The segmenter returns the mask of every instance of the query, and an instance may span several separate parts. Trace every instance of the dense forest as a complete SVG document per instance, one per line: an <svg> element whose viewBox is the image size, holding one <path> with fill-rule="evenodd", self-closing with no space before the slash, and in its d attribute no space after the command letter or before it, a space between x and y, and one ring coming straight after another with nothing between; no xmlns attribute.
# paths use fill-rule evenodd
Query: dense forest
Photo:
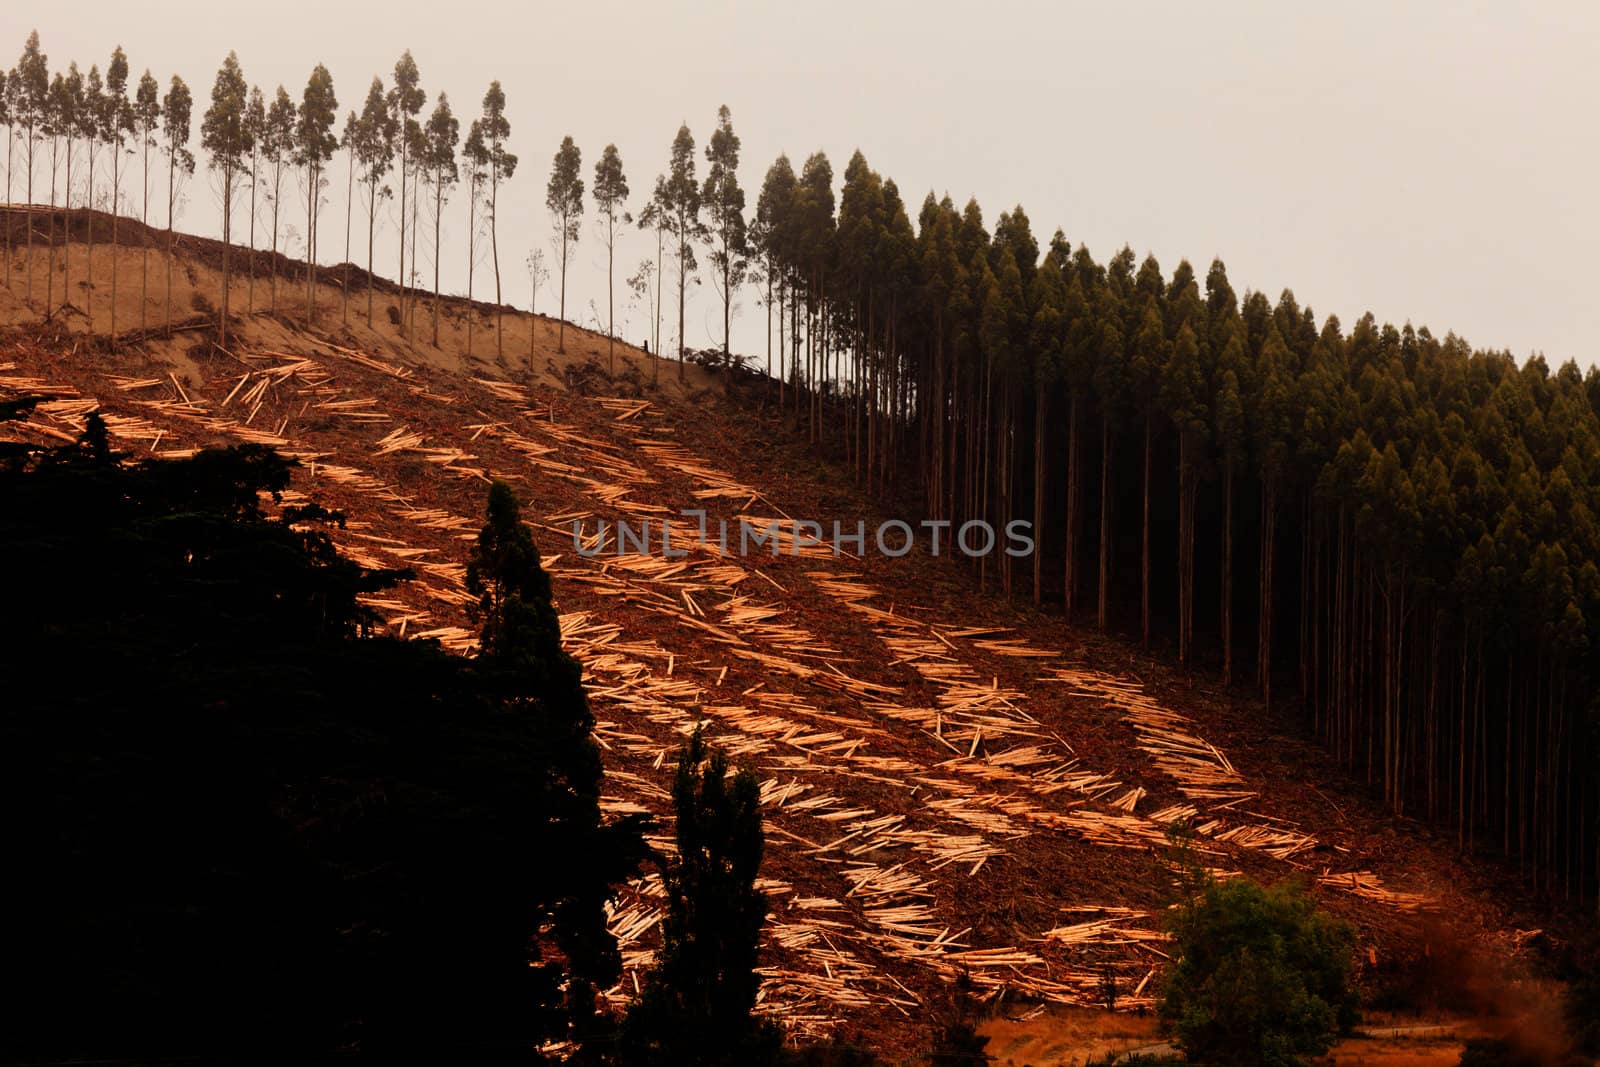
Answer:
<svg viewBox="0 0 1600 1067"><path fill-rule="evenodd" d="M702 154L684 125L636 223L656 236L657 255L630 282L653 310L658 354L667 268L674 268L682 374L684 304L701 248L723 313L724 359L737 292L755 292L766 319L767 394L823 452L840 458L867 489L938 522L1031 520L1039 549L1029 561L996 556L975 563L982 583L1088 625L1131 631L1145 645L1259 691L1269 714L1296 714L1397 812L1449 825L1463 848L1493 849L1550 898L1588 900L1600 884L1600 796L1588 773L1600 749L1590 629L1600 620L1600 371L1481 350L1423 327L1319 317L1292 293L1236 292L1221 261L1170 270L1124 247L1103 263L1059 230L1043 241L1020 205L985 223L979 204L928 194L917 209L857 151L838 180L825 154L772 163L750 211L738 177L740 142L724 107ZM247 188L254 248L257 187L272 191L268 244L276 250L283 169L301 170L310 253L305 292L312 313L320 193L337 148L345 148L348 186L366 188L369 267L376 207L398 165L402 278L416 283L421 210L431 211L436 298L440 215L466 163L469 263L476 266L484 221L499 303L498 191L516 166L505 96L493 82L458 154L459 126L443 93L426 123L416 65L403 56L389 90L377 79L338 139L332 79L317 66L299 100L250 92L233 56L220 69L202 125L202 145L224 196L225 239L234 243L233 206ZM50 72L35 34L3 86L8 191L18 170L30 204L56 198L59 169L70 209L77 147L89 169L80 205L106 201L93 173L98 150L110 147L109 202L121 206L122 156L165 156L168 232L175 188L189 169L190 92L177 77L165 93L147 72L129 103L127 59L115 51L106 75ZM578 148L568 138L555 153L547 197L564 277L585 201ZM613 231L629 189L615 146L606 147L590 191ZM420 297L403 310L414 327Z"/></svg>
<svg viewBox="0 0 1600 1067"><path fill-rule="evenodd" d="M1170 649L1181 663L1218 667L1229 682L1254 684L1271 714L1289 694L1318 735L1395 810L1451 823L1463 847L1489 844L1514 861L1535 889L1569 898L1595 892L1595 792L1585 779L1598 750L1588 631L1600 617L1600 372L1475 350L1459 337L1362 318L1349 328L1300 304L1294 294L1235 293L1219 260L1201 278L1186 261L1169 274L1125 247L1103 265L1057 230L1042 250L1021 207L1002 213L988 231L978 206L927 196L914 230L895 185L872 172L859 152L848 165L836 214L826 159L813 155L797 180L783 158L769 171L758 209L760 248L789 319L779 332L776 370L812 439L840 451L864 484L949 522L1032 520L1040 551L1022 565L1002 555L976 565L1001 594L1061 606L1074 621L1127 628Z"/></svg>

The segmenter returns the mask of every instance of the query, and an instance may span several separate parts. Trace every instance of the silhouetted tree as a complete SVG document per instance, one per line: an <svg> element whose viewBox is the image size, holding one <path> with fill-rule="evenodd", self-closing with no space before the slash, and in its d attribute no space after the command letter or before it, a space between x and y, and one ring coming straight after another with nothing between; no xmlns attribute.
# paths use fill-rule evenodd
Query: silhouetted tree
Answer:
<svg viewBox="0 0 1600 1067"><path fill-rule="evenodd" d="M673 791L677 853L664 874L668 911L662 922L662 947L647 986L623 1023L622 1048L627 1062L673 1063L711 1067L772 1063L781 1035L772 1021L752 1015L760 979L756 972L759 936L767 911L766 898L755 886L764 850L758 781L747 769L731 775L725 755L709 747L698 729L680 751Z"/></svg>

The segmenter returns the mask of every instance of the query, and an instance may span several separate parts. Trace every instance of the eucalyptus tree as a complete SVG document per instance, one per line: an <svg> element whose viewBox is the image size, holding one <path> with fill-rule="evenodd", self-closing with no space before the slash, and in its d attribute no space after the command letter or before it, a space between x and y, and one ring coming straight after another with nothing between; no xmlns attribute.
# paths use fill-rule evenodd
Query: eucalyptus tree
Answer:
<svg viewBox="0 0 1600 1067"><path fill-rule="evenodd" d="M477 310L473 302L475 269L479 258L478 241L481 233L480 212L482 190L488 174L490 151L485 139L482 120L477 118L471 123L463 150L463 157L467 164L469 193L467 299L466 319L467 323L466 356L473 356L473 339Z"/></svg>
<svg viewBox="0 0 1600 1067"><path fill-rule="evenodd" d="M30 207L35 203L34 184L36 169L36 151L51 125L49 115L51 99L47 56L42 52L38 32L33 30L28 37L17 66L8 80L15 124L22 129L25 152L26 196ZM33 301L33 227L31 220L25 229L27 276L26 300L31 307Z"/></svg>
<svg viewBox="0 0 1600 1067"><path fill-rule="evenodd" d="M719 108L717 125L704 151L709 166L700 197L707 211L707 223L711 245L710 257L714 282L722 299L724 326L723 353L725 358L730 355L731 311L734 294L745 278L749 257L746 221L744 216L745 194L739 183L737 173L741 143L732 126L730 109L724 104Z"/></svg>
<svg viewBox="0 0 1600 1067"><path fill-rule="evenodd" d="M537 294L540 287L548 281L549 271L545 261L544 248L533 248L528 253L525 263L529 275L530 289L529 357L531 370L536 353L537 335Z"/></svg>
<svg viewBox="0 0 1600 1067"><path fill-rule="evenodd" d="M564 354L565 306L566 281L570 250L581 237L581 221L584 208L584 184L581 177L581 153L571 136L565 136L555 155L547 187L546 206L550 214L553 228L552 249L558 253L559 291L558 352Z"/></svg>
<svg viewBox="0 0 1600 1067"><path fill-rule="evenodd" d="M225 340L230 299L233 198L246 154L252 150L253 140L248 121L248 89L235 53L229 52L215 78L209 107L202 121L201 142L207 153L210 167L220 173L223 220L223 279L218 331L218 344Z"/></svg>
<svg viewBox="0 0 1600 1067"><path fill-rule="evenodd" d="M656 238L656 254L651 272L655 283L652 304L653 331L652 340L654 357L651 362L652 383L658 382L659 362L662 355L661 343L662 291L664 271L665 240L669 225L668 218L664 205L665 199L665 176L658 176L651 198L636 218L639 228L653 231Z"/></svg>
<svg viewBox="0 0 1600 1067"><path fill-rule="evenodd" d="M95 166L101 144L105 139L106 110L104 96L104 83L98 66L92 64L87 77L78 85L74 107L76 135L84 142L87 167L87 177L84 196L84 233L86 245L85 280L82 284L85 296L83 310L87 329L93 333L94 283L93 279ZM70 269L70 224L65 235L69 244L64 256L64 264ZM66 194L69 221L71 216L71 183L69 178ZM69 134L69 176L72 157Z"/></svg>
<svg viewBox="0 0 1600 1067"><path fill-rule="evenodd" d="M140 239L141 279L140 317L139 330L143 331L147 324L148 298L150 157L152 149L157 147L161 112L159 84L147 68L141 76L133 105L133 128L141 160L141 223L145 230Z"/></svg>
<svg viewBox="0 0 1600 1067"><path fill-rule="evenodd" d="M422 138L422 131L417 118L428 97L420 86L420 72L408 48L394 66L394 83L387 100L400 154L398 166L400 181L399 212L399 270L396 277L401 287L400 293L402 322L407 321L408 295L406 264L407 237L409 232L414 263L416 238L414 225L408 230L406 218L408 187ZM414 198L416 190L413 184L409 191Z"/></svg>
<svg viewBox="0 0 1600 1067"><path fill-rule="evenodd" d="M265 99L259 87L251 87L246 109L245 122L250 141L249 180L250 192L248 241L249 245L247 303L247 313L253 314L254 309L255 253L255 230L256 226L260 163L267 131L266 127L267 113Z"/></svg>
<svg viewBox="0 0 1600 1067"><path fill-rule="evenodd" d="M323 171L339 144L333 132L338 108L332 77L324 65L318 64L313 70L303 93L295 129L296 161L305 171L305 193L307 212L306 255L306 314L309 321L314 318L316 307L316 270Z"/></svg>
<svg viewBox="0 0 1600 1067"><path fill-rule="evenodd" d="M273 102L266 113L261 146L271 175L270 198L271 202L270 231L271 253L269 264L269 307L274 315L277 311L277 283L282 192L284 172L293 162L295 147L295 131L296 109L286 89L280 84L276 90Z"/></svg>
<svg viewBox="0 0 1600 1067"><path fill-rule="evenodd" d="M379 201L393 195L387 185L380 187L380 183L393 165L395 144L398 131L394 116L389 109L381 79L374 77L355 130L354 155L361 168L361 181L364 187L368 218L367 325L371 329L374 319L374 259L376 214Z"/></svg>
<svg viewBox="0 0 1600 1067"><path fill-rule="evenodd" d="M478 123L483 165L486 169L489 192L487 202L491 251L496 289L496 314L497 356L503 359L503 302L497 240L498 195L501 182L510 179L514 174L518 159L504 147L512 129L505 115L506 99L499 80L493 80L483 98L482 113Z"/></svg>
<svg viewBox="0 0 1600 1067"><path fill-rule="evenodd" d="M345 152L347 173L346 218L341 286L341 319L347 326L349 321L349 295L350 271L352 263L351 248L352 221L355 202L355 188L357 169L357 147L361 129L360 118L353 109L347 115L338 144Z"/></svg>
<svg viewBox="0 0 1600 1067"><path fill-rule="evenodd" d="M165 328L169 336L172 324L173 278L175 259L173 245L175 214L181 194L182 182L194 173L196 159L187 147L190 137L193 100L191 92L181 77L173 74L162 102L163 143L162 149L168 160L168 177L166 201L166 277Z"/></svg>
<svg viewBox="0 0 1600 1067"><path fill-rule="evenodd" d="M459 141L459 122L454 116L445 93L441 92L425 129L422 162L433 183L433 261L434 273L432 319L432 342L435 347L439 345L441 232L443 211L449 192L459 180L456 147Z"/></svg>
<svg viewBox="0 0 1600 1067"><path fill-rule="evenodd" d="M607 249L608 312L608 372L614 373L615 323L614 292L614 258L618 221L627 224L632 222L632 216L624 210L629 191L619 152L614 144L608 144L596 164L592 190L599 215L600 235Z"/></svg>
<svg viewBox="0 0 1600 1067"><path fill-rule="evenodd" d="M51 188L49 225L47 231L50 235L45 308L47 317L52 313L56 247L55 238L57 180L62 164L62 146L65 141L65 215L70 218L71 165L74 153L79 107L82 94L82 79L74 61L65 74L58 71L50 81L48 104L45 112L47 125L44 131L52 146L49 163ZM67 302L70 262L66 266L63 278L63 306ZM67 223L63 223L63 240L66 240Z"/></svg>
<svg viewBox="0 0 1600 1067"><path fill-rule="evenodd" d="M111 293L109 330L114 344L115 340L120 271L118 246L121 211L121 191L123 158L128 149L128 139L137 133L134 103L128 99L127 91L130 69L124 50L119 45L114 50L107 67L105 89L102 99L103 112L102 133L111 154Z"/></svg>
<svg viewBox="0 0 1600 1067"><path fill-rule="evenodd" d="M702 235L700 188L695 178L694 141L687 124L679 127L672 146L668 173L656 183L655 204L666 229L674 240L678 271L678 378L681 383L685 377L686 332L686 295L689 276L697 267L693 245Z"/></svg>
<svg viewBox="0 0 1600 1067"><path fill-rule="evenodd" d="M1035 397L1033 470L1033 535L1034 541L1032 589L1035 608L1042 605L1047 454L1047 419L1049 398L1062 378L1069 345L1068 299L1057 250L1052 248L1035 276L1029 302L1032 309L1029 338L1033 392Z"/></svg>
<svg viewBox="0 0 1600 1067"><path fill-rule="evenodd" d="M754 225L750 236L763 261L763 273L768 291L765 302L767 314L767 373L769 384L774 375L772 338L774 298L778 311L777 333L780 345L778 374L779 390L779 409L783 406L782 341L783 337L784 291L787 263L785 242L789 236L796 186L795 174L787 155L780 155L766 173L758 200Z"/></svg>
<svg viewBox="0 0 1600 1067"><path fill-rule="evenodd" d="M829 268L834 263L836 248L835 201L831 163L821 151L810 154L802 167L797 186L793 251L800 287L804 288L806 300L806 369L808 434L813 443L821 443L822 429L820 416L822 365L826 358L826 337ZM798 327L796 309L791 307L792 327ZM798 332L793 337L798 357Z"/></svg>

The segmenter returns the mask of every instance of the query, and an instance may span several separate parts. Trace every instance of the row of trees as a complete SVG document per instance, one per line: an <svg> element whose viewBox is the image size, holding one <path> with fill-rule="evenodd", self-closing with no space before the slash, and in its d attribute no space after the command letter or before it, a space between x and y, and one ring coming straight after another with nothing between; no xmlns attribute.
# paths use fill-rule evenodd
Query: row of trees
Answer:
<svg viewBox="0 0 1600 1067"><path fill-rule="evenodd" d="M249 84L233 52L218 70L200 126L200 146L214 179L221 212L224 280L219 331L232 311L233 245L249 246L246 311L254 312L259 221L269 257L267 310L278 313L279 253L285 237L285 182L298 187L305 214L305 314L315 314L315 275L329 166L342 149L347 164L342 315L349 321L352 228L358 201L366 222L367 324L373 325L376 240L381 205L393 199L399 234L400 315L403 331L415 335L423 225L431 222L432 342L438 345L443 223L446 205L464 176L468 191L467 296L472 297L486 239L497 304L504 307L498 221L501 186L517 172L505 94L498 81L491 82L464 139L447 95L440 92L426 121L422 115L427 99L416 62L408 50L395 65L390 86L374 76L360 110L349 110L337 136L338 102L328 69L315 66L297 102L281 84L270 95ZM123 209L123 166L131 156L143 163L139 216L148 226L152 157L166 157L167 327L171 325L171 240L185 180L194 173L195 159L188 149L193 98L182 79L174 75L165 94L146 70L131 101L127 95L128 61L118 47L102 80L97 66L83 79L75 63L53 76L36 32L29 36L15 70L0 73L0 125L7 127L7 201L20 182L28 204L38 203L34 183L42 170L47 175L52 226L56 224L58 178L63 179L60 224L64 238L70 233L75 161L88 162L79 205L108 205L114 221ZM706 152L708 175L697 182L694 138L685 125L672 143L670 163L636 222L657 235L657 255L632 280L642 296L654 281L654 345L660 353L660 279L669 247L677 266L680 379L687 289L698 264L694 248L706 243L723 312L723 353L727 356L736 291L745 279L750 254L738 170L740 143L724 106ZM586 194L581 150L566 136L555 154L546 193L560 293L558 347L564 352L568 268L583 232ZM630 190L619 151L607 144L595 164L589 192L607 262L608 363L615 370L616 250L620 231L636 221L627 206ZM46 315L70 302L68 285L58 300L53 291L57 242L51 239L44 306ZM110 154L110 184L97 186L93 168L102 148ZM28 226L28 303L33 304L33 228ZM234 223L247 196L248 236L240 243ZM496 351L503 358L503 314L496 313ZM541 253L529 259L536 287L543 270ZM93 225L89 225L90 273L84 284L93 287ZM143 293L148 298L148 256L141 270ZM112 260L113 295L119 276ZM474 341L468 317L468 352Z"/></svg>
<svg viewBox="0 0 1600 1067"><path fill-rule="evenodd" d="M785 156L768 169L750 231L777 316L776 388L814 441L848 461L864 486L943 521L1031 519L1039 548L1030 561L979 561L979 580L1103 628L1128 624L1146 646L1165 642L1185 667L1201 660L1257 687L1271 710L1289 685L1307 719L1345 763L1377 786L1392 809L1450 821L1463 847L1492 841L1541 890L1578 897L1595 892L1597 793L1585 770L1600 753L1592 641L1600 616L1600 371L1480 350L1423 328L1319 318L1292 294L1236 293L1219 259L1201 276L1185 261L1170 274L1126 247L1102 264L1058 231L1041 246L1022 207L1001 213L990 230L978 205L927 195L914 227L896 185L854 154L836 204L829 160L813 154L797 174Z"/></svg>

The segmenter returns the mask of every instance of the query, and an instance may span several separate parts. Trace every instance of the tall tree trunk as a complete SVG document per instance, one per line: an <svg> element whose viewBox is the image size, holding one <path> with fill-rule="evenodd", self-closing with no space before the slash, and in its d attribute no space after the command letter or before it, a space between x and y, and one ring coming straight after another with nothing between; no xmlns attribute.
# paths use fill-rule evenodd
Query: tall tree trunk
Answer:
<svg viewBox="0 0 1600 1067"><path fill-rule="evenodd" d="M34 203L35 153L36 143L34 130L31 125L27 131L26 151L27 161L27 170L26 185L28 210L25 215L26 271L26 302L31 307L33 303L34 269L34 229L32 207Z"/></svg>
<svg viewBox="0 0 1600 1067"><path fill-rule="evenodd" d="M1063 616L1068 626L1072 624L1076 599L1078 539L1081 516L1080 499L1080 441L1082 417L1080 397L1074 388L1070 399L1068 435L1068 462L1063 590L1064 594Z"/></svg>
<svg viewBox="0 0 1600 1067"><path fill-rule="evenodd" d="M53 290L55 260L56 186L58 170L60 137L53 139L50 166L51 185L49 221L47 226L48 242L46 298L44 308L46 319L51 316L54 299ZM68 178L70 184L70 155L69 153Z"/></svg>
<svg viewBox="0 0 1600 1067"><path fill-rule="evenodd" d="M169 157L169 181L167 201L166 252L166 275L165 332L170 338L172 321L173 275L174 258L173 245L175 201L175 150Z"/></svg>
<svg viewBox="0 0 1600 1067"><path fill-rule="evenodd" d="M1260 591L1257 680L1263 695L1263 703L1270 712L1271 706L1272 656L1274 589L1273 591L1276 517L1275 491L1265 475L1262 490Z"/></svg>
<svg viewBox="0 0 1600 1067"><path fill-rule="evenodd" d="M367 291L368 289L367 308L367 326L372 330L374 323L374 302L375 276L373 272L374 264L375 219L376 201L378 193L376 179L371 177L368 181L369 189L369 226L368 230L369 246Z"/></svg>
<svg viewBox="0 0 1600 1067"><path fill-rule="evenodd" d="M253 297L255 274L255 235L257 208L257 189L259 158L259 149L253 147L252 152L250 184L251 188L250 203L249 242L247 300L247 314L254 315Z"/></svg>
<svg viewBox="0 0 1600 1067"><path fill-rule="evenodd" d="M491 226L491 246L493 267L495 280L496 306L497 357L503 361L503 301L500 268L498 257L497 230L498 164L491 171L490 220Z"/></svg>
<svg viewBox="0 0 1600 1067"><path fill-rule="evenodd" d="M320 166L312 161L308 166L307 228L306 245L306 314L308 324L314 322L316 306L316 271L318 204L320 197ZM345 318L348 322L348 275L346 272L345 296ZM349 200L347 196L347 235L348 229ZM348 254L345 261L348 265Z"/></svg>
<svg viewBox="0 0 1600 1067"><path fill-rule="evenodd" d="M406 337L414 341L417 306L420 302L415 291L419 277L417 263L418 247L420 187L426 174L421 166L414 166L416 173L412 175L411 192L411 221L409 242L411 266L408 276L402 283L402 292L405 302Z"/></svg>
<svg viewBox="0 0 1600 1067"><path fill-rule="evenodd" d="M278 240L280 228L280 210L282 166L281 158L274 163L274 174L271 234L271 253L269 263L270 280L269 285L270 311L275 316L277 312L277 286Z"/></svg>
<svg viewBox="0 0 1600 1067"><path fill-rule="evenodd" d="M111 203L111 214L112 232L110 248L111 264L111 298L109 316L109 334L111 347L115 351L116 341L116 318L119 283L118 254L119 221L120 217L120 144L112 142L113 192Z"/></svg>
<svg viewBox="0 0 1600 1067"><path fill-rule="evenodd" d="M1147 412L1144 419L1142 536L1141 601L1141 646L1148 651L1150 640L1150 525L1153 416Z"/></svg>
<svg viewBox="0 0 1600 1067"><path fill-rule="evenodd" d="M231 163L224 166L223 213L223 276L221 302L218 329L218 346L225 344L231 282L231 213L233 188Z"/></svg>
<svg viewBox="0 0 1600 1067"><path fill-rule="evenodd" d="M351 255L351 236L353 209L354 168L355 160L353 146L348 149L347 172L347 201L346 224L342 292L342 313L345 324L349 323L349 298Z"/></svg>
<svg viewBox="0 0 1600 1067"><path fill-rule="evenodd" d="M614 214L610 214L608 219L607 258L608 302L608 374L615 375L614 353L615 347L614 300L614 257L615 223Z"/></svg>
<svg viewBox="0 0 1600 1067"><path fill-rule="evenodd" d="M409 143L406 135L405 116L401 114L399 126L400 154L400 174L401 184L398 216L400 223L398 272L396 278L399 288L399 308L401 316L401 335L406 336L407 289L406 284L406 242L407 226L406 222L408 179L408 151ZM411 237L414 243L415 237L414 231Z"/></svg>
<svg viewBox="0 0 1600 1067"><path fill-rule="evenodd" d="M473 354L473 340L476 309L473 299L478 225L477 209L479 192L478 188L479 180L475 175L469 179L469 261L466 317L467 323L466 355L469 359Z"/></svg>
<svg viewBox="0 0 1600 1067"><path fill-rule="evenodd" d="M565 217L562 221L561 246L561 268L559 306L558 337L558 354L565 354L564 341L564 328L566 323L565 310L565 286L567 270L568 250L568 236Z"/></svg>
<svg viewBox="0 0 1600 1067"><path fill-rule="evenodd" d="M1111 540L1113 524L1111 482L1113 471L1114 438L1108 414L1102 413L1102 446L1098 599L1097 610L1097 626L1103 631L1108 627L1109 603L1109 587L1112 573L1111 560Z"/></svg>
<svg viewBox="0 0 1600 1067"><path fill-rule="evenodd" d="M85 298L84 309L87 330L92 335L94 327L94 284L93 280L94 224L94 165L97 152L96 140L92 137L88 139L88 179L85 196L86 248ZM65 261L70 268L70 231L65 256Z"/></svg>
<svg viewBox="0 0 1600 1067"><path fill-rule="evenodd" d="M1224 686L1232 686L1233 648L1233 627L1232 623L1233 591L1233 555L1234 459L1230 456L1224 459L1223 480L1224 515L1223 520L1223 545L1221 569L1221 616Z"/></svg>
<svg viewBox="0 0 1600 1067"><path fill-rule="evenodd" d="M433 257L434 265L432 323L432 342L435 348L439 347L440 297L440 243L441 233L443 170L435 175L435 220L434 235L435 239ZM530 322L530 331L534 324Z"/></svg>
<svg viewBox="0 0 1600 1067"><path fill-rule="evenodd" d="M5 217L3 253L5 264L5 285L8 291L12 283L12 243L11 234L14 212L8 210ZM9 210L12 201L14 148L15 148L15 130L8 124L7 134L6 190L5 199ZM23 219L27 220L28 216L24 214Z"/></svg>
<svg viewBox="0 0 1600 1067"><path fill-rule="evenodd" d="M687 272L687 235L685 226L681 219L677 229L678 243L679 291L678 311L678 379L681 384L685 377L685 352L686 348L685 335L686 282Z"/></svg>
<svg viewBox="0 0 1600 1067"><path fill-rule="evenodd" d="M150 141L148 133L142 133L142 177L141 220L143 231L140 236L141 264L141 292L139 328L142 333L147 327L148 299L149 220L148 215L149 193L149 163Z"/></svg>

